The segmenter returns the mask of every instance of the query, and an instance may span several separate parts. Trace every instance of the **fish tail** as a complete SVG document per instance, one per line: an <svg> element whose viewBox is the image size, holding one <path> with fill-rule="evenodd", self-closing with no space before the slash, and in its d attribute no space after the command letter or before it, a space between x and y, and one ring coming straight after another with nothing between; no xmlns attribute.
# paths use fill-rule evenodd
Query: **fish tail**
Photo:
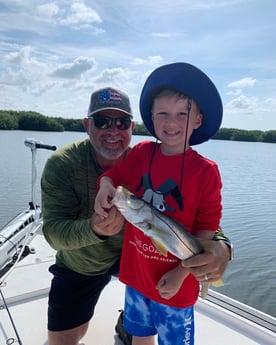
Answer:
<svg viewBox="0 0 276 345"><path fill-rule="evenodd" d="M201 297L202 299L206 299L207 297L209 286L212 285L215 287L219 287L224 286L224 283L222 279L220 279L212 283L201 283Z"/></svg>
<svg viewBox="0 0 276 345"><path fill-rule="evenodd" d="M209 283L202 283L201 286L201 297L202 299L206 299L207 295L208 295L208 291L209 287L211 284Z"/></svg>

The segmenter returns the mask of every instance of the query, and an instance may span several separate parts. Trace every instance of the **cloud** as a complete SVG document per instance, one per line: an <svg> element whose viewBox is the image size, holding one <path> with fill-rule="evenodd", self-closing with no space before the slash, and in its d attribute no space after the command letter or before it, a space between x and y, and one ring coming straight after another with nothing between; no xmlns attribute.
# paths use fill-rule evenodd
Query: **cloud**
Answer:
<svg viewBox="0 0 276 345"><path fill-rule="evenodd" d="M18 51L9 53L5 56L4 57L4 61L11 64L15 64L22 65L26 62L28 62L30 58L29 58L31 50L32 49L28 46L25 46Z"/></svg>
<svg viewBox="0 0 276 345"><path fill-rule="evenodd" d="M92 24L98 23L102 23L102 20L97 12L91 8L87 7L83 2L76 2L70 5L70 13L64 18L60 21L61 23L67 25L72 26L86 27Z"/></svg>
<svg viewBox="0 0 276 345"><path fill-rule="evenodd" d="M101 33L105 31L99 28L93 27L97 24L101 24L102 20L99 14L95 10L88 6L82 1L76 1L70 2L52 2L40 5L35 9L36 17L38 21L69 27L72 29L78 29L93 28L95 33Z"/></svg>
<svg viewBox="0 0 276 345"><path fill-rule="evenodd" d="M168 38L180 36L180 34L175 32L162 32L164 33L159 32L159 34L157 31L156 33L152 33L152 36L155 37L164 38Z"/></svg>
<svg viewBox="0 0 276 345"><path fill-rule="evenodd" d="M232 88L250 88L254 86L257 80L249 77L245 77L247 78L244 78L234 82L228 84L227 87Z"/></svg>
<svg viewBox="0 0 276 345"><path fill-rule="evenodd" d="M83 57L78 57L70 64L64 64L57 68L52 74L53 77L64 78L73 79L78 78L84 73L93 68L96 64L95 60L91 58Z"/></svg>
<svg viewBox="0 0 276 345"><path fill-rule="evenodd" d="M158 64L162 61L162 57L160 56L150 56L147 58L134 58L132 62L133 65L149 65L147 64L153 65Z"/></svg>
<svg viewBox="0 0 276 345"><path fill-rule="evenodd" d="M197 1L191 2L190 3L189 5L191 10L201 10L199 11L215 8L215 9L220 8L234 6L239 4L242 3L242 0L230 0L224 1L218 0L208 1L201 0Z"/></svg>
<svg viewBox="0 0 276 345"><path fill-rule="evenodd" d="M39 62L36 58L31 57L32 48L28 46L26 46L17 51L9 53L3 56L3 60L5 63L5 67L0 75L0 82L4 85L15 86L24 90L28 90L33 84L37 82L40 83L44 78L49 68L48 64L43 63Z"/></svg>
<svg viewBox="0 0 276 345"><path fill-rule="evenodd" d="M33 87L30 91L31 94L35 96L39 96L45 93L59 84L58 83L57 81L51 81L53 82L48 82L42 83L38 85Z"/></svg>
<svg viewBox="0 0 276 345"><path fill-rule="evenodd" d="M116 68L106 68L103 70L95 77L92 80L95 85L114 85L120 88L122 88L122 86L127 89L127 84L131 84L131 80L133 80L134 72L131 72L128 68L118 67Z"/></svg>
<svg viewBox="0 0 276 345"><path fill-rule="evenodd" d="M256 97L248 97L244 95L240 95L240 96L233 99L229 102L227 103L225 108L229 111L231 111L235 113L247 114L261 114L265 112L269 111L269 103L273 104L272 98L267 102L261 100L260 98Z"/></svg>
<svg viewBox="0 0 276 345"><path fill-rule="evenodd" d="M60 12L60 10L57 4L55 3L46 3L48 4L39 5L37 9L37 13L47 18L53 18L57 16Z"/></svg>
<svg viewBox="0 0 276 345"><path fill-rule="evenodd" d="M276 98L266 98L264 102L266 106L271 109L271 108L274 109L275 109L276 105Z"/></svg>
<svg viewBox="0 0 276 345"><path fill-rule="evenodd" d="M81 77L87 72L95 68L96 64L95 59L81 56L75 59L72 63L62 64L58 64L55 62L44 62L31 55L36 53L31 47L25 46L18 50L7 54L3 56L3 71L0 70L0 84L8 89L12 92L21 90L27 94L35 96L39 96L57 87L60 89L75 89L80 86L77 82L81 82ZM74 84L70 81L74 79Z"/></svg>
<svg viewBox="0 0 276 345"><path fill-rule="evenodd" d="M252 106L252 99L243 95L240 95L240 96L230 101L227 105L229 107L239 109L250 109Z"/></svg>

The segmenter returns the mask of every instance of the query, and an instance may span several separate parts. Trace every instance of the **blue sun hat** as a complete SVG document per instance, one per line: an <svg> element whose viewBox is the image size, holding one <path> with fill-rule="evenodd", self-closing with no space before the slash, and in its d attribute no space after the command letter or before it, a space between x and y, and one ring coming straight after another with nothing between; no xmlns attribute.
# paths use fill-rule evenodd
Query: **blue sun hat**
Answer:
<svg viewBox="0 0 276 345"><path fill-rule="evenodd" d="M152 72L147 79L142 90L140 98L140 110L142 119L150 134L157 138L154 129L152 118L152 106L154 97L163 89L173 89L190 97L197 103L203 116L202 124L198 129L194 130L191 136L189 144L192 145L196 145L209 140L218 130L222 122L223 108L221 98L215 86L208 76L195 66L187 63L178 62L161 66Z"/></svg>

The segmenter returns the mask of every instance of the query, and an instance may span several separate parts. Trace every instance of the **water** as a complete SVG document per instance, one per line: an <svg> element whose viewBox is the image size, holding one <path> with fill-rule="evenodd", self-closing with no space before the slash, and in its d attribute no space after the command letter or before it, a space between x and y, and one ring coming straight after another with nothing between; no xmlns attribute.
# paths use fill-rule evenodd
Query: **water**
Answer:
<svg viewBox="0 0 276 345"><path fill-rule="evenodd" d="M276 144L221 141L213 140L195 147L200 153L217 162L219 166L223 182L223 201L224 207L222 225L234 244L235 252L235 260L229 263L227 271L224 276L225 286L215 290L276 317L276 224ZM9 220L26 207L32 197L31 190L31 150L25 147L24 140L31 137L48 144L55 145L60 148L68 143L85 138L85 133L66 132L62 133L17 131L0 131L0 160L1 164L0 175L0 227L4 226ZM39 179L45 163L52 151L39 150L36 157L37 167L37 183L35 191L35 200L40 203ZM139 136L134 136L132 142L134 144L146 138Z"/></svg>

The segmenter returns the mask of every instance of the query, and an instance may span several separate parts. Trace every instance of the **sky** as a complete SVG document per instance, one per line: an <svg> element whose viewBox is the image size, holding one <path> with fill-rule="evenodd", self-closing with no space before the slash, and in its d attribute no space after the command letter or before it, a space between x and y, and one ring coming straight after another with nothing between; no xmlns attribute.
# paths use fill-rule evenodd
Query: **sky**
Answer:
<svg viewBox="0 0 276 345"><path fill-rule="evenodd" d="M162 65L174 62L188 62L199 68L209 76L216 86L222 98L224 110L222 127L255 130L276 130L276 0L172 0L58 0L54 1L34 0L0 0L0 110L28 110L35 111L47 116L80 119L86 116L91 93L99 88L107 86L116 87L129 94L135 122L142 123L139 113L139 97L146 78L154 69Z"/></svg>

